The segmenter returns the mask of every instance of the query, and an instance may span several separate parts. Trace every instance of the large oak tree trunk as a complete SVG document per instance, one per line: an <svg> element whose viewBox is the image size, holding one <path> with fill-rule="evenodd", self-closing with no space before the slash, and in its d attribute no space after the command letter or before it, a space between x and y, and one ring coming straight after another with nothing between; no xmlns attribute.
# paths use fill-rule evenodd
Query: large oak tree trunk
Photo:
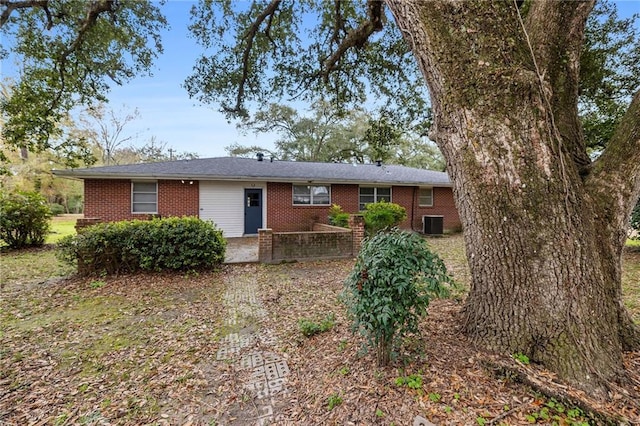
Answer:
<svg viewBox="0 0 640 426"><path fill-rule="evenodd" d="M464 310L465 330L478 345L504 353L524 353L580 387L598 392L604 390L606 382L625 379L621 351L638 346L638 335L621 301L621 260L625 223L640 189L637 179L604 187L605 173L597 174L589 168L577 114L577 69L584 25L591 3L555 2L533 6L527 19L520 18L515 2L408 2L404 0L387 0L401 30L412 47L430 89L434 116L432 137L444 153L463 227L472 284ZM625 122L632 124L618 136L640 149L637 98ZM631 165L627 173L639 174L638 166ZM542 18L545 28L537 28L534 23Z"/></svg>

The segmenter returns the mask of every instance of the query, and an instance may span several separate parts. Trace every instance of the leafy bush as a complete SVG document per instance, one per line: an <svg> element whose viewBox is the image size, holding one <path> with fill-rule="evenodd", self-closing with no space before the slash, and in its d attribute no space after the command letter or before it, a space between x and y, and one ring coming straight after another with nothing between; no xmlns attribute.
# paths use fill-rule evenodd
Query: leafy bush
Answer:
<svg viewBox="0 0 640 426"><path fill-rule="evenodd" d="M65 213L65 207L60 204L54 203L53 202L50 206L51 213L56 216Z"/></svg>
<svg viewBox="0 0 640 426"><path fill-rule="evenodd" d="M379 366L387 365L402 338L409 334L418 334L418 320L425 315L431 297L448 295L447 285L452 283L443 262L435 253L431 252L425 240L415 233L394 229L366 239L352 271L346 280L342 296L353 319L353 329L362 333L367 339L367 345L375 349Z"/></svg>
<svg viewBox="0 0 640 426"><path fill-rule="evenodd" d="M397 226L407 218L406 209L398 204L381 201L381 202L366 204L364 214L365 227L369 235L375 234L383 230Z"/></svg>
<svg viewBox="0 0 640 426"><path fill-rule="evenodd" d="M349 220L349 213L343 212L342 207L334 203L329 210L329 225L337 226L345 228L349 228L348 222Z"/></svg>
<svg viewBox="0 0 640 426"><path fill-rule="evenodd" d="M26 192L4 193L0 193L0 240L2 240L11 248L21 248L29 246L39 246L43 245L50 228L50 219L52 215L45 198L35 192Z"/></svg>
<svg viewBox="0 0 640 426"><path fill-rule="evenodd" d="M62 260L72 264L77 263L79 272L85 274L129 272L140 270L189 270L215 267L222 263L225 255L226 241L214 224L193 217L173 218L155 219L148 221L137 220L98 224L87 228L77 235L64 237L58 244L59 256Z"/></svg>

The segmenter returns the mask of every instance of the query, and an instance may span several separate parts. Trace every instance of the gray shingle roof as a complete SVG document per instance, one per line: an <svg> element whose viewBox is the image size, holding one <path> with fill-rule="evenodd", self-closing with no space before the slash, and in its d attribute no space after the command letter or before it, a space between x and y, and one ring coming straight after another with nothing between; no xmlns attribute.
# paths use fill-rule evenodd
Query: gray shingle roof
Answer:
<svg viewBox="0 0 640 426"><path fill-rule="evenodd" d="M447 173L395 165L328 163L282 161L270 161L267 157L263 162L255 159L233 157L210 158L124 165L62 170L54 170L53 173L58 176L82 179L174 179L197 180L254 180L288 182L340 183L416 185L451 186Z"/></svg>

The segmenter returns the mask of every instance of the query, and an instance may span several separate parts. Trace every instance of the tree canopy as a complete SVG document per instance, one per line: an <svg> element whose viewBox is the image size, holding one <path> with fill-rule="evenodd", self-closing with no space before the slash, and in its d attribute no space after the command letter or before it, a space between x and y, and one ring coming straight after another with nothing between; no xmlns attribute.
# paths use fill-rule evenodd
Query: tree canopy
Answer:
<svg viewBox="0 0 640 426"><path fill-rule="evenodd" d="M168 24L160 10L160 4L145 0L101 0L97 1L71 0L64 1L36 0L16 1L9 0L0 2L0 32L5 40L10 40L13 44L0 46L0 59L6 59L10 50L16 61L19 77L10 87L10 96L3 94L0 105L3 120L2 139L8 148L26 148L33 152L52 150L69 160L70 166L91 155L73 135L66 134L60 124L75 107L105 101L111 84L122 84L143 73L149 73L154 59L162 50L159 31Z"/></svg>
<svg viewBox="0 0 640 426"><path fill-rule="evenodd" d="M243 131L253 131L258 135L265 132L274 132L279 135L274 150L259 146L245 146L234 144L225 148L231 156L253 156L259 151L281 160L332 162L371 163L379 160L391 164L400 164L413 167L444 170L444 161L437 147L424 136L417 133L412 129L405 129L382 112L377 115L358 109L343 111L326 102L318 101L313 104L309 114L302 114L290 106L273 104L242 121L240 127Z"/></svg>

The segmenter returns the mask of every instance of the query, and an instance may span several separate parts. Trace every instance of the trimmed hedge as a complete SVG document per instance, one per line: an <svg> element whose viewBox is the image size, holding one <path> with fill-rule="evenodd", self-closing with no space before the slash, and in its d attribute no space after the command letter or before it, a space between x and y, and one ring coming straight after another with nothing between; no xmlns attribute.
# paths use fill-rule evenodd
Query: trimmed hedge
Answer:
<svg viewBox="0 0 640 426"><path fill-rule="evenodd" d="M194 217L156 219L145 221L137 220L97 224L84 229L79 235L63 237L58 244L60 259L68 263L77 265L79 274L113 274L123 272L134 272L140 270L154 271L210 269L219 266L225 259L226 242L221 232L213 223L204 221Z"/></svg>
<svg viewBox="0 0 640 426"><path fill-rule="evenodd" d="M393 228L397 226L407 218L406 209L403 207L395 203L381 201L379 202L367 204L363 213L367 234L372 236L381 231Z"/></svg>

